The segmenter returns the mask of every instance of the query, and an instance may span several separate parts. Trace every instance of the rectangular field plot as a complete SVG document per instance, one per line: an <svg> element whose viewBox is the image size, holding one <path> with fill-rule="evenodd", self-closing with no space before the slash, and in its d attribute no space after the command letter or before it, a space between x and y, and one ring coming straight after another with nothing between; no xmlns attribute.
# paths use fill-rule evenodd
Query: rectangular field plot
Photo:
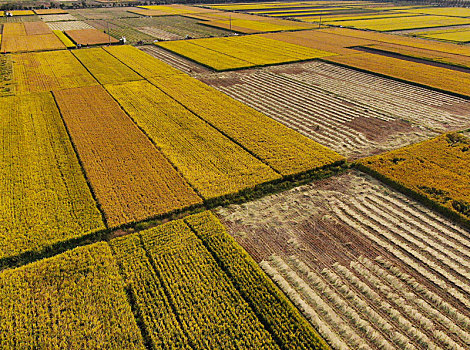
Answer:
<svg viewBox="0 0 470 350"><path fill-rule="evenodd" d="M425 38L441 40L446 41L462 43L466 43L470 42L470 27L465 29L461 29L457 30L453 29L442 31L426 33L426 32L419 34L419 36Z"/></svg>
<svg viewBox="0 0 470 350"><path fill-rule="evenodd" d="M381 155L363 159L359 161L361 165L407 189L411 190L419 195L452 212L462 216L467 222L470 218L470 140L459 134L448 134L442 136Z"/></svg>
<svg viewBox="0 0 470 350"><path fill-rule="evenodd" d="M95 85L99 84L93 77L69 51L51 51L53 52L27 53L12 55L13 65L13 72L15 79L17 93L22 94L70 88L84 86Z"/></svg>
<svg viewBox="0 0 470 350"><path fill-rule="evenodd" d="M145 349L142 338L134 318L124 290L124 283L109 246L104 242L83 247L77 248L68 252L15 269L0 272L0 341L3 349L13 350L22 347L26 348L99 349L105 344L107 349Z"/></svg>
<svg viewBox="0 0 470 350"><path fill-rule="evenodd" d="M470 18L447 17L441 16L413 16L411 17L402 17L398 19L394 18L371 19L365 20L358 20L335 22L325 22L329 24L340 25L346 27L353 27L359 29L364 29L380 31L391 31L411 29L419 29L424 28L439 27L470 24Z"/></svg>
<svg viewBox="0 0 470 350"><path fill-rule="evenodd" d="M7 23L3 24L3 32L1 44L1 52L6 53L40 51L65 49L65 45L56 37L45 23L40 21L32 21L34 22L16 23Z"/></svg>
<svg viewBox="0 0 470 350"><path fill-rule="evenodd" d="M169 78L161 77L149 79L153 84L201 118L219 130L282 175L287 176L321 168L344 160L344 158L336 153L246 105L189 76L182 75Z"/></svg>
<svg viewBox="0 0 470 350"><path fill-rule="evenodd" d="M65 30L65 33L77 44L84 46L88 46L104 44L113 43L117 43L120 41L103 32L93 28L91 29Z"/></svg>
<svg viewBox="0 0 470 350"><path fill-rule="evenodd" d="M120 45L118 46L114 46L104 47L104 49L113 56L136 72L143 77L148 79L149 78L159 76L168 76L185 74L179 70L174 68L158 59L156 59L148 54L132 46L126 45Z"/></svg>
<svg viewBox="0 0 470 350"><path fill-rule="evenodd" d="M302 46L278 41L266 38L256 35L239 37L198 39L186 41L179 41L158 43L159 46L219 71L236 69L306 60L322 57L334 55L333 53L307 48Z"/></svg>
<svg viewBox="0 0 470 350"><path fill-rule="evenodd" d="M280 175L225 136L216 129L189 111L176 101L148 82L144 81L117 85L107 85L106 88L132 118L146 133L199 193L206 199L229 195L271 180L279 179Z"/></svg>
<svg viewBox="0 0 470 350"><path fill-rule="evenodd" d="M229 233L246 249L298 307L317 330L336 349L399 349L428 347L462 349L467 347L470 329L470 293L468 272L470 257L470 232L437 215L416 202L384 186L367 175L355 171L350 173L251 202L219 209L218 215L228 228Z"/></svg>
<svg viewBox="0 0 470 350"><path fill-rule="evenodd" d="M174 221L130 236L114 239L110 243L123 267L124 276L131 289L143 318L145 327L154 347L163 349L176 347L202 349L208 348L241 349L286 349L293 346L305 349L327 349L326 345L292 305L279 291L245 252L228 236L220 222L211 214L205 212L180 220Z"/></svg>
<svg viewBox="0 0 470 350"><path fill-rule="evenodd" d="M425 139L437 135L421 125L443 128L445 122L460 122L453 126L470 126L470 103L460 99L412 87L404 84L320 62L310 62L286 66L272 67L254 71L225 73L217 78L212 75L198 77L210 85L319 143L349 158L356 158L392 149ZM461 117L455 116L446 110L447 101L457 100L454 107L467 107L466 113L462 110ZM387 94L376 87L382 84L386 88ZM414 89L417 94L410 98L410 89ZM429 94L435 95L435 99L428 103ZM416 95L422 93L422 100ZM410 108L414 104L420 108ZM439 104L443 104L444 108L439 108ZM437 106L427 106L433 103ZM389 89L392 96L388 95Z"/></svg>
<svg viewBox="0 0 470 350"><path fill-rule="evenodd" d="M108 84L139 80L143 79L142 77L127 66L122 63L117 59L101 48L89 48L91 49L74 50L73 54L97 80L101 84Z"/></svg>
<svg viewBox="0 0 470 350"><path fill-rule="evenodd" d="M78 238L95 230L104 228L100 213L97 208L88 187L51 93L43 93L17 97L0 97L1 120L0 157L1 170L0 174L0 218L0 258L10 257L27 252L40 252L47 247L74 238Z"/></svg>
<svg viewBox="0 0 470 350"><path fill-rule="evenodd" d="M113 227L180 209L203 202L162 154L138 128L106 91L101 86L95 86L54 92L59 107L92 187L109 225Z"/></svg>

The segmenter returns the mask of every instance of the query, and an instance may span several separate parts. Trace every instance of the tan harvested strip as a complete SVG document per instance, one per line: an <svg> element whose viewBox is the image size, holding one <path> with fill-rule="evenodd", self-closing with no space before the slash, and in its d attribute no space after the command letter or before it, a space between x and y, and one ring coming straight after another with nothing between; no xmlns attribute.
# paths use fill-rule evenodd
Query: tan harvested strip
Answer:
<svg viewBox="0 0 470 350"><path fill-rule="evenodd" d="M60 91L55 92L56 99L92 187L110 226L116 226L184 208L202 202L180 175L120 108L102 87L94 86Z"/></svg>
<svg viewBox="0 0 470 350"><path fill-rule="evenodd" d="M51 34L52 32L50 28L49 28L47 24L41 21L36 21L38 22L25 22L24 25L26 33L26 35L36 35Z"/></svg>

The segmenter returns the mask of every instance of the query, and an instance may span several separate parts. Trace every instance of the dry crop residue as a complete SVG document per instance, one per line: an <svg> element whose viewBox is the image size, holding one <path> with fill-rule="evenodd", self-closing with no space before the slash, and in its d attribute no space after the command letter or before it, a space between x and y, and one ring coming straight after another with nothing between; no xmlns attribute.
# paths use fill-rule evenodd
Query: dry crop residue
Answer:
<svg viewBox="0 0 470 350"><path fill-rule="evenodd" d="M382 349L434 347L462 349L467 347L470 337L470 292L469 283L470 253L470 232L437 215L418 203L382 185L368 176L354 171L340 176L271 196L249 203L218 209L218 214L236 240L251 254L284 291L330 344L337 349Z"/></svg>

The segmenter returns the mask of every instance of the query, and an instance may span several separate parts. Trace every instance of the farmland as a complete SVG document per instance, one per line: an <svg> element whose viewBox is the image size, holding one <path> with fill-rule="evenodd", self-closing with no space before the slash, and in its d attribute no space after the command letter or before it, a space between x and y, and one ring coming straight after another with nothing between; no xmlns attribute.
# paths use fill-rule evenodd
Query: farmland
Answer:
<svg viewBox="0 0 470 350"><path fill-rule="evenodd" d="M337 349L360 348L397 348L429 346L448 348L464 348L468 340L468 282L466 272L468 261L468 232L405 196L393 192L368 176L354 172L238 206L232 206L218 210L218 215L227 226L229 232L255 259L294 302L325 339Z"/></svg>
<svg viewBox="0 0 470 350"><path fill-rule="evenodd" d="M0 349L226 349L321 350L468 349L470 345L470 49L464 39L470 25L467 8L366 1L317 1L228 4L153 4L137 1L131 6L115 0L50 3L23 2L15 8L3 2L0 17Z"/></svg>

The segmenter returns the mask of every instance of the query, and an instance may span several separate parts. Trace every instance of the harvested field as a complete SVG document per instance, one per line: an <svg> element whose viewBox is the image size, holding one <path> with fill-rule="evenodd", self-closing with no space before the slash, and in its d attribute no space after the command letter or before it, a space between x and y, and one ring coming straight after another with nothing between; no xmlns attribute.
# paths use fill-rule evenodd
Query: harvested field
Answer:
<svg viewBox="0 0 470 350"><path fill-rule="evenodd" d="M218 209L217 214L226 225L230 234L247 250L299 308L324 338L336 349L406 349L427 347L460 349L467 348L470 334L470 295L468 274L470 257L470 232L437 215L418 203L384 186L366 175L354 171L340 176L271 196L249 203Z"/></svg>
<svg viewBox="0 0 470 350"><path fill-rule="evenodd" d="M69 13L82 20L89 20L106 19L106 20L118 18L131 17L140 17L127 11L135 8L131 7L104 7L102 8L83 8L79 9L69 10Z"/></svg>
<svg viewBox="0 0 470 350"><path fill-rule="evenodd" d="M71 21L75 21L78 19L77 18L69 14L59 14L57 15L41 15L40 18L42 21L47 22L54 22Z"/></svg>
<svg viewBox="0 0 470 350"><path fill-rule="evenodd" d="M225 136L216 129L205 122L160 90L146 81L142 81L118 85L109 85L105 87L132 118L155 143L158 147L197 191L206 199L211 199L227 195L235 194L240 191L268 181L279 179L280 175Z"/></svg>
<svg viewBox="0 0 470 350"><path fill-rule="evenodd" d="M139 42L146 43L152 43L156 38L142 32L136 28L128 25L124 22L118 19L106 21L107 20L87 20L86 22L95 28L104 31L108 34L108 28L110 35L117 39L126 38L127 43L135 43Z"/></svg>
<svg viewBox="0 0 470 350"><path fill-rule="evenodd" d="M137 80L141 80L143 78L135 72L106 51L101 48L88 48L90 49L75 50L73 54L95 78L100 84L107 84L118 83Z"/></svg>
<svg viewBox="0 0 470 350"><path fill-rule="evenodd" d="M91 29L95 28L83 21L78 21L74 20L72 21L62 21L48 22L47 24L51 30L56 30L66 31L70 30Z"/></svg>
<svg viewBox="0 0 470 350"><path fill-rule="evenodd" d="M47 26L47 24L41 21L37 21L39 22L26 22L23 24L25 28L26 35L30 36L31 35L41 35L50 34L52 33L51 29Z"/></svg>
<svg viewBox="0 0 470 350"><path fill-rule="evenodd" d="M144 52L158 59L158 61L163 61L168 65L188 74L192 74L207 73L211 71L208 68L183 58L164 49L156 46L142 46L138 48Z"/></svg>
<svg viewBox="0 0 470 350"><path fill-rule="evenodd" d="M329 82L324 82L321 87L314 83L307 84L297 79L297 74L289 74L289 66L285 66L254 71L227 73L216 76L212 75L205 77L200 75L200 79L232 97L250 106L319 143L332 149L341 154L350 158L356 158L370 154L378 153L412 143L435 134L425 128L413 125L395 116L391 108L387 111L382 110L363 103L360 99L353 100L333 88L340 89L345 86L343 82L325 78ZM302 67L317 66L317 71L310 73L315 77L322 72L321 63L298 64L298 71L302 73ZM305 75L312 70L305 68ZM325 69L330 65L323 64Z"/></svg>
<svg viewBox="0 0 470 350"><path fill-rule="evenodd" d="M0 121L0 133L5 136L0 139L0 162L2 166L0 178L0 215L3 219L0 223L0 258L11 257L27 252L41 252L49 246L86 235L93 231L104 228L101 217L88 187L53 98L49 92L18 97L13 96L1 98L0 109L2 117Z"/></svg>
<svg viewBox="0 0 470 350"><path fill-rule="evenodd" d="M107 34L96 29L82 29L78 30L66 30L65 33L77 44L84 46L97 45L111 43L117 43L120 41L114 38Z"/></svg>
<svg viewBox="0 0 470 350"><path fill-rule="evenodd" d="M140 30L139 31L146 34L158 39L159 40L176 40L183 39L183 37L177 34L172 33L161 29L156 27L143 27L138 29Z"/></svg>
<svg viewBox="0 0 470 350"><path fill-rule="evenodd" d="M13 70L15 81L17 94L24 94L34 92L48 91L62 89L84 86L94 85L98 84L93 77L72 54L70 51L53 51L37 53L26 53L13 56Z"/></svg>
<svg viewBox="0 0 470 350"><path fill-rule="evenodd" d="M202 202L193 191L186 182L161 153L137 127L107 92L101 86L95 86L54 92L58 105L97 199L105 215L108 225L113 227L180 209Z"/></svg>
<svg viewBox="0 0 470 350"><path fill-rule="evenodd" d="M159 17L145 17L120 19L114 23L125 26L124 25L140 30L147 27L157 28L164 31L178 36L184 38L187 36L193 38L218 37L232 35L229 31L204 25L202 21L191 18L179 16L163 16Z"/></svg>
<svg viewBox="0 0 470 350"><path fill-rule="evenodd" d="M15 88L13 78L13 70L12 55L0 55L0 96L8 96L14 94Z"/></svg>

